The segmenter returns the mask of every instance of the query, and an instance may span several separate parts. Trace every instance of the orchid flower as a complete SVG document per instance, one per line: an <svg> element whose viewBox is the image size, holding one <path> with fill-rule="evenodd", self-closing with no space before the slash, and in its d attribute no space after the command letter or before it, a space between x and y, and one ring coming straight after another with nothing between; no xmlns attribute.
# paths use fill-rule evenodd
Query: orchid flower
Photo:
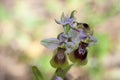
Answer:
<svg viewBox="0 0 120 80"><path fill-rule="evenodd" d="M54 50L55 52L54 56L52 58L51 62L50 62L52 66L56 68L61 67L61 69L64 64L64 61L67 65L68 64L67 60L66 55L68 55L70 60L71 60L71 62L75 63L86 64L87 62L88 47L92 46L93 45L97 42L97 40L93 35L93 30L91 30L91 29L87 23L80 23L75 20L74 13L77 11L73 10L75 11L72 11L69 17L64 15L64 12L61 17L61 21L54 20L57 21L55 22L63 26L64 30L64 32L62 32L59 34L58 34L57 38L53 38L45 39L41 41L41 44L50 49ZM59 57L60 55L60 59ZM65 62L64 60L65 58Z"/></svg>

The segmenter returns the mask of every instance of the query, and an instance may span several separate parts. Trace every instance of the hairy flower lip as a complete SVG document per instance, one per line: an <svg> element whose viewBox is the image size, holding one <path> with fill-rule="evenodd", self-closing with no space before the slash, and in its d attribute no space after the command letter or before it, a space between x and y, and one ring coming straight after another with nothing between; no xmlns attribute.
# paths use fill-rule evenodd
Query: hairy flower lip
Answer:
<svg viewBox="0 0 120 80"><path fill-rule="evenodd" d="M64 48L62 48L58 47L57 52L54 57L54 61L59 64L63 64L66 60L66 57L64 53L66 49Z"/></svg>
<svg viewBox="0 0 120 80"><path fill-rule="evenodd" d="M69 65L65 52L66 49L64 48L59 47L54 51L55 53L50 61L51 66L55 68L64 68Z"/></svg>
<svg viewBox="0 0 120 80"><path fill-rule="evenodd" d="M80 50L76 49L73 54L75 55L73 56L77 59L84 60L87 58L87 53L88 53L87 49L85 49L85 53L83 54L84 53L79 53L79 51Z"/></svg>

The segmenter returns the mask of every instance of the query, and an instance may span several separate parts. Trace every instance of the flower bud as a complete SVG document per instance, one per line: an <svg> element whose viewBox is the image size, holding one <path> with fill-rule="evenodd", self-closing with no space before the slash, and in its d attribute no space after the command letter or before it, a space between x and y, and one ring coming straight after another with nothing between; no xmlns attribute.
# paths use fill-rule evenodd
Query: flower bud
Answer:
<svg viewBox="0 0 120 80"><path fill-rule="evenodd" d="M52 58L50 62L52 67L57 68L64 68L69 65L68 64L67 58L65 52L65 50L67 49L58 47L55 52L55 54Z"/></svg>

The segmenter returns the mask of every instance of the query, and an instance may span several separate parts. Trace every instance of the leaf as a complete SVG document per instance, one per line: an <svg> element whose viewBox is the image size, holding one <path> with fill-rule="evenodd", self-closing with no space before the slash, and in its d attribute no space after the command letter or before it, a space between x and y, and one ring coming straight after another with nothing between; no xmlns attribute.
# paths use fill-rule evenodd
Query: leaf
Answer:
<svg viewBox="0 0 120 80"><path fill-rule="evenodd" d="M36 80L44 80L43 76L39 69L35 66L32 66L32 70L36 78Z"/></svg>
<svg viewBox="0 0 120 80"><path fill-rule="evenodd" d="M51 38L47 39L41 40L41 44L47 48L54 50L55 49L59 46L59 40L56 38Z"/></svg>

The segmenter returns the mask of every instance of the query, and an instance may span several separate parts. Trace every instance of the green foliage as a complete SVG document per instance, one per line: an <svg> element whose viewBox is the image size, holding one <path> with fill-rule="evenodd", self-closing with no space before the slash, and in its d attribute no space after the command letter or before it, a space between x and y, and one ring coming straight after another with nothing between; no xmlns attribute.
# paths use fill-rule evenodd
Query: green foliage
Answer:
<svg viewBox="0 0 120 80"><path fill-rule="evenodd" d="M36 80L44 80L43 76L41 72L36 66L32 66L32 70L34 74L34 75L36 78Z"/></svg>

